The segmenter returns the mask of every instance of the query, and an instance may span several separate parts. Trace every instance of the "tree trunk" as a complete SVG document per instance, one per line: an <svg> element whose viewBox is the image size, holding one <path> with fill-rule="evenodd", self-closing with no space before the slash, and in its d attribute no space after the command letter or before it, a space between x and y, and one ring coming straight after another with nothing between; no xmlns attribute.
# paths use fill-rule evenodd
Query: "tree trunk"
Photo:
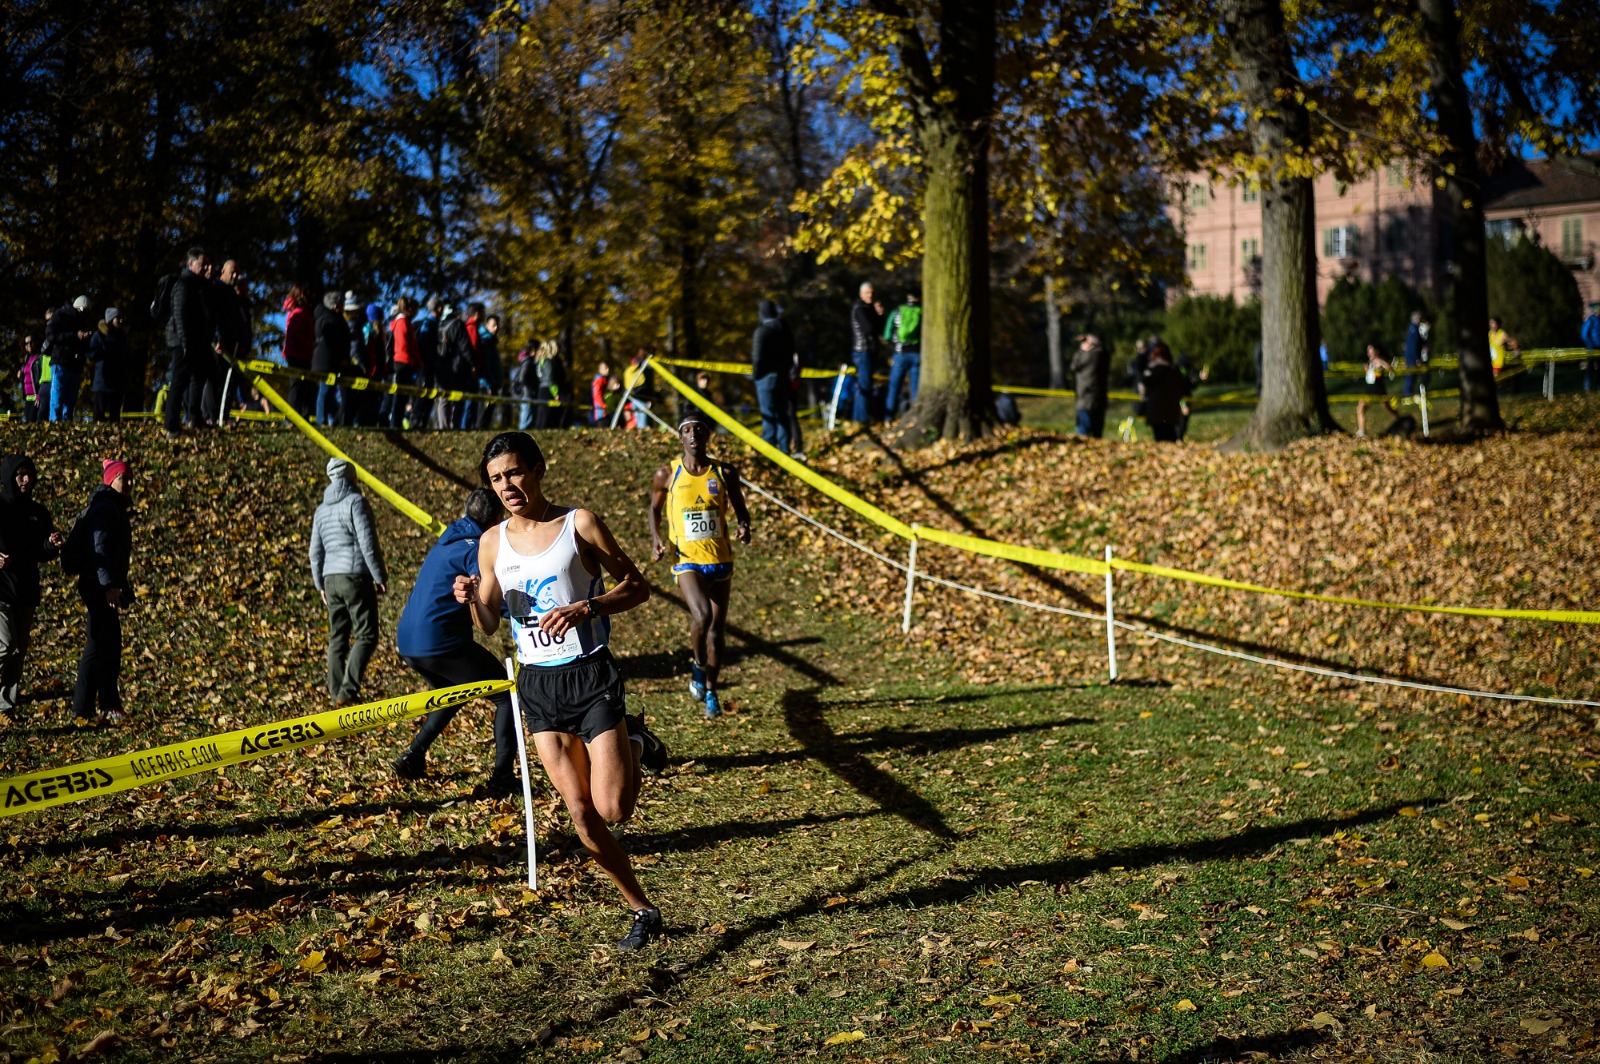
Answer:
<svg viewBox="0 0 1600 1064"><path fill-rule="evenodd" d="M1047 346L1049 370L1049 387L1053 389L1066 389L1066 367L1061 344L1061 312L1056 293L1056 281L1054 277L1047 275L1044 280L1047 333Z"/></svg>
<svg viewBox="0 0 1600 1064"><path fill-rule="evenodd" d="M994 0L945 0L940 10L940 39L944 54L939 82L943 98L925 101L920 127L925 172L923 282L923 342L919 392L912 414L913 433L925 437L974 439L984 434L992 422L988 173L989 123L993 108L996 23Z"/></svg>
<svg viewBox="0 0 1600 1064"><path fill-rule="evenodd" d="M1438 127L1446 146L1438 162L1450 208L1454 242L1453 322L1459 362L1460 428L1471 433L1504 430L1488 343L1488 310L1483 185L1477 159L1477 143L1469 98L1462 71L1459 22L1454 0L1416 0L1428 53L1431 88Z"/></svg>
<svg viewBox="0 0 1600 1064"><path fill-rule="evenodd" d="M1262 395L1250 423L1228 445L1235 448L1273 450L1294 439L1339 430L1329 409L1320 359L1320 325L1316 292L1316 259L1313 179L1289 174L1288 157L1304 153L1310 145L1310 122L1305 107L1294 100L1296 73L1279 0L1224 0L1220 7L1223 26L1243 90L1246 109L1256 115L1252 130L1255 152L1269 167L1261 183L1262 245Z"/></svg>

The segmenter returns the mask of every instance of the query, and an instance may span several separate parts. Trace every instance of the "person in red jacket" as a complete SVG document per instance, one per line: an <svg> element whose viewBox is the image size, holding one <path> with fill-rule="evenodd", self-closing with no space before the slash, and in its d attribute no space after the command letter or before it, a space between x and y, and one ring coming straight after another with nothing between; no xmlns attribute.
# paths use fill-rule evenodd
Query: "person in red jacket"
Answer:
<svg viewBox="0 0 1600 1064"><path fill-rule="evenodd" d="M393 384L406 386L415 385L419 379L420 355L412 324L414 304L408 297L401 296L397 301L388 326L388 352ZM399 429L418 424L420 419L413 416L413 397L405 393L396 393L385 400L386 422L391 428Z"/></svg>
<svg viewBox="0 0 1600 1064"><path fill-rule="evenodd" d="M310 371L314 342L314 321L305 289L297 284L291 288L283 303L283 308L286 318L282 354L285 364L290 368L305 371ZM288 397L290 405L304 416L309 417L314 407L315 387L305 380L294 379L291 384Z"/></svg>

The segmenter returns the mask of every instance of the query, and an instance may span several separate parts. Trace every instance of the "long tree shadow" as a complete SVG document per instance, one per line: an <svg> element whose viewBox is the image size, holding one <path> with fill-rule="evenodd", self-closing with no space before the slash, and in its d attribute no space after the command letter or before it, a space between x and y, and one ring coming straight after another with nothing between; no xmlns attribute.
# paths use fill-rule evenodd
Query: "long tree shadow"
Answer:
<svg viewBox="0 0 1600 1064"><path fill-rule="evenodd" d="M826 704L815 698L815 691L790 691L783 694L782 705L785 722L792 737L801 744L803 755L821 762L863 796L915 826L946 840L953 840L956 835L933 804L888 772L872 765L857 746L840 740L826 719Z"/></svg>
<svg viewBox="0 0 1600 1064"><path fill-rule="evenodd" d="M860 905L861 910L876 910L889 905L914 907L958 902L997 889L1015 888L1030 880L1046 883L1072 882L1116 867L1139 868L1170 863L1194 863L1237 860L1272 849L1295 838L1312 837L1393 818L1407 805L1421 809L1443 803L1437 796L1371 808L1348 817L1319 817L1278 825L1258 825L1237 834L1175 843L1148 844L1120 848L1089 857L1068 857L1055 860L958 871L948 875L939 883L904 891L892 899Z"/></svg>
<svg viewBox="0 0 1600 1064"><path fill-rule="evenodd" d="M1327 1031L1311 1028L1295 1028L1286 1031L1255 1035L1221 1036L1198 1046L1154 1058L1163 1064L1206 1064L1248 1060L1279 1059L1320 1044L1329 1038ZM1107 1060L1120 1060L1124 1058L1118 1057Z"/></svg>
<svg viewBox="0 0 1600 1064"><path fill-rule="evenodd" d="M898 857L879 869L865 871L846 883L823 886L793 906L730 929L718 941L690 962L653 970L644 985L625 988L584 1016L568 1018L557 1025L565 1033L595 1027L627 1011L645 990L659 998L692 974L713 965L756 937L789 928L797 921L828 912L898 910L964 901L987 890L1020 886L1028 879L1057 885L1115 869L1130 871L1169 862L1238 861L1266 852L1293 839L1392 819L1407 805L1420 808L1442 802L1434 797L1386 804L1345 817L1315 817L1282 824L1255 826L1230 836L1109 850L1091 858L1070 858L983 870L962 880L895 891L869 901L838 904L837 897L849 899L885 881L913 863L945 854L944 848ZM1250 1039L1229 1040L1224 1038L1172 1059L1191 1063L1214 1058L1199 1053L1249 1052ZM1298 1035L1291 1033L1279 1036L1293 1042Z"/></svg>
<svg viewBox="0 0 1600 1064"><path fill-rule="evenodd" d="M1098 723L1094 718L1066 717L1054 720L1018 725L983 728L954 728L922 729L885 728L832 738L837 755L856 755L869 751L894 749L917 755L925 755L1024 734ZM817 755L808 747L799 750L758 752L704 756L696 759L697 764L713 770L773 766L811 759ZM835 707L855 703L828 703Z"/></svg>
<svg viewBox="0 0 1600 1064"><path fill-rule="evenodd" d="M385 813L393 809L404 813L433 811L443 806L465 800L465 795L455 794L429 798L415 798L402 801L377 801L337 807L320 807L276 815L267 815L226 822L204 823L184 822L143 823L133 828L110 828L93 834L61 839L38 845L25 845L13 850L8 846L0 845L0 855L9 856L14 853L57 856L100 847L120 848L128 843L154 841L163 836L206 839L258 836L269 832L304 828L334 815L356 818Z"/></svg>
<svg viewBox="0 0 1600 1064"><path fill-rule="evenodd" d="M481 486L442 464L415 445L408 437L406 433L399 430L386 430L382 435L388 443L435 474L448 480L467 491L473 490Z"/></svg>
<svg viewBox="0 0 1600 1064"><path fill-rule="evenodd" d="M665 831L659 834L641 834L638 838L637 847L639 851L657 855L696 851L743 839L772 839L789 832L836 823L866 819L889 814L889 810L873 810L864 812L852 811L822 815L817 814L774 820L745 820Z"/></svg>
<svg viewBox="0 0 1600 1064"><path fill-rule="evenodd" d="M121 929L141 930L185 917L200 919L268 909L286 896L310 903L341 894L398 890L424 877L433 886L457 886L482 882L467 866L484 861L511 869L520 865L526 842L521 838L499 845L481 843L459 849L441 845L412 855L361 855L318 861L279 871L277 881L249 872L214 871L145 887L133 882L114 889L67 891L52 888L43 892L53 912L81 909L81 913L40 919L31 902L0 902L0 942L35 945L103 929L108 922ZM851 811L756 821L744 819L637 836L639 849L656 854L688 853L743 839L771 838L797 830L884 815L889 811ZM541 839L541 858L552 853Z"/></svg>
<svg viewBox="0 0 1600 1064"><path fill-rule="evenodd" d="M626 676L630 679L669 679L686 674L688 655L686 650L663 651L632 655L619 655L618 661L623 663ZM822 638L813 636L766 642L759 647L748 646L732 648L723 656L724 666L759 656L770 656L773 651L822 643ZM734 686L730 680L726 685Z"/></svg>
<svg viewBox="0 0 1600 1064"><path fill-rule="evenodd" d="M784 649L787 644L767 640L753 632L730 622L727 627L727 631L745 644L749 654L769 657L819 686L837 686L842 682L830 672ZM681 596L672 591L651 583L650 588L652 596L659 597L684 613L688 613L688 606ZM807 639L800 642L814 642L821 641Z"/></svg>

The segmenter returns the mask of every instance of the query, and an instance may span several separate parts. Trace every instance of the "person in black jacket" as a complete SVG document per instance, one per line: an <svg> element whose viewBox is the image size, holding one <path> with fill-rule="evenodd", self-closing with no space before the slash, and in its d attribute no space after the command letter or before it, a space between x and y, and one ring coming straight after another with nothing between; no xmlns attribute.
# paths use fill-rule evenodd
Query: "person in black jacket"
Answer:
<svg viewBox="0 0 1600 1064"><path fill-rule="evenodd" d="M206 422L203 409L204 387L215 358L213 348L216 331L210 284L203 275L210 263L204 248L195 247L188 251L185 268L172 286L168 338L173 352L167 398L164 411L164 426L169 439L180 436L180 418L187 412L192 429L203 427Z"/></svg>
<svg viewBox="0 0 1600 1064"><path fill-rule="evenodd" d="M440 388L451 390L471 390L476 384L476 352L472 335L476 330L476 322L464 320L447 307L440 334L440 346L437 364ZM461 400L443 400L441 408L441 428L454 429L461 427L462 405Z"/></svg>
<svg viewBox="0 0 1600 1064"><path fill-rule="evenodd" d="M882 328L882 306L874 301L874 289L870 281L860 285L858 301L853 305L851 312L852 358L856 374L852 419L863 426L868 424L871 412L873 356Z"/></svg>
<svg viewBox="0 0 1600 1064"><path fill-rule="evenodd" d="M1078 338L1078 347L1072 356L1071 367L1074 374L1077 435L1097 439L1102 436L1108 403L1110 352L1093 333L1083 333Z"/></svg>
<svg viewBox="0 0 1600 1064"><path fill-rule="evenodd" d="M351 339L350 329L342 312L339 292L330 291L324 294L322 302L315 310L314 323L314 343L311 370L317 374L335 374L343 372L348 364ZM316 403L316 424L329 427L337 419L338 395L337 385L319 382Z"/></svg>
<svg viewBox="0 0 1600 1064"><path fill-rule="evenodd" d="M224 409L233 405L232 398L224 395L224 389L228 387L228 371L233 360L249 358L250 336L246 302L239 294L239 272L236 260L227 259L213 278L208 273L209 289L216 328L214 349L208 363L202 403L206 423L214 423Z"/></svg>
<svg viewBox="0 0 1600 1064"><path fill-rule="evenodd" d="M758 304L759 324L754 333L752 345L752 373L757 393L762 423L762 439L787 455L791 453L788 406L790 398L789 373L795 350L794 339L776 304L768 299Z"/></svg>
<svg viewBox="0 0 1600 1064"><path fill-rule="evenodd" d="M84 362L93 328L87 312L90 304L86 296L80 296L70 305L59 308L47 320L44 341L44 352L50 361L53 380L50 396L49 421L70 421L74 415L83 377Z"/></svg>
<svg viewBox="0 0 1600 1064"><path fill-rule="evenodd" d="M88 359L93 368L91 391L96 422L120 420L123 393L132 356L126 336L124 319L118 308L107 308L104 321L99 324L99 330L91 340Z"/></svg>
<svg viewBox="0 0 1600 1064"><path fill-rule="evenodd" d="M31 625L41 596L40 565L55 558L66 537L55 529L49 509L31 497L37 474L33 460L24 454L11 454L0 460L0 712L13 712L18 705L20 680L31 635Z"/></svg>
<svg viewBox="0 0 1600 1064"><path fill-rule="evenodd" d="M1183 399L1192 392L1192 386L1188 378L1172 363L1168 348L1163 343L1151 346L1147 367L1143 375L1144 415L1151 428L1155 440L1159 442L1176 442L1180 439L1179 431L1183 416Z"/></svg>
<svg viewBox="0 0 1600 1064"><path fill-rule="evenodd" d="M132 605L133 591L129 578L132 544L130 514L131 503L131 475L125 459L103 459L103 486L94 491L74 533L82 541L82 556L76 559L78 591L87 611L87 639L79 664L72 705L75 718L92 719L97 707L105 723L119 723L125 720L119 686L122 645L121 612Z"/></svg>

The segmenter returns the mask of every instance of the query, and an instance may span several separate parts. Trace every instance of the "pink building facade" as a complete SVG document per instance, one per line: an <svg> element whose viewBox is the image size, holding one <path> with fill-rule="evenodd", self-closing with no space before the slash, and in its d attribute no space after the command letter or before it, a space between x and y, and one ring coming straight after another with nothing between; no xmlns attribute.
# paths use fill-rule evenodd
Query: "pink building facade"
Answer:
<svg viewBox="0 0 1600 1064"><path fill-rule="evenodd" d="M1315 183L1318 301L1323 302L1340 276L1352 275L1371 283L1393 274L1438 300L1446 287L1451 239L1444 196L1421 171L1395 163L1349 185L1325 173ZM1530 236L1557 254L1572 270L1585 303L1600 300L1600 167L1589 159L1515 161L1491 179L1484 207L1489 232L1510 239ZM1259 291L1261 228L1259 194L1249 184L1212 182L1200 175L1178 185L1169 213L1185 238L1189 294L1231 295L1242 301Z"/></svg>

